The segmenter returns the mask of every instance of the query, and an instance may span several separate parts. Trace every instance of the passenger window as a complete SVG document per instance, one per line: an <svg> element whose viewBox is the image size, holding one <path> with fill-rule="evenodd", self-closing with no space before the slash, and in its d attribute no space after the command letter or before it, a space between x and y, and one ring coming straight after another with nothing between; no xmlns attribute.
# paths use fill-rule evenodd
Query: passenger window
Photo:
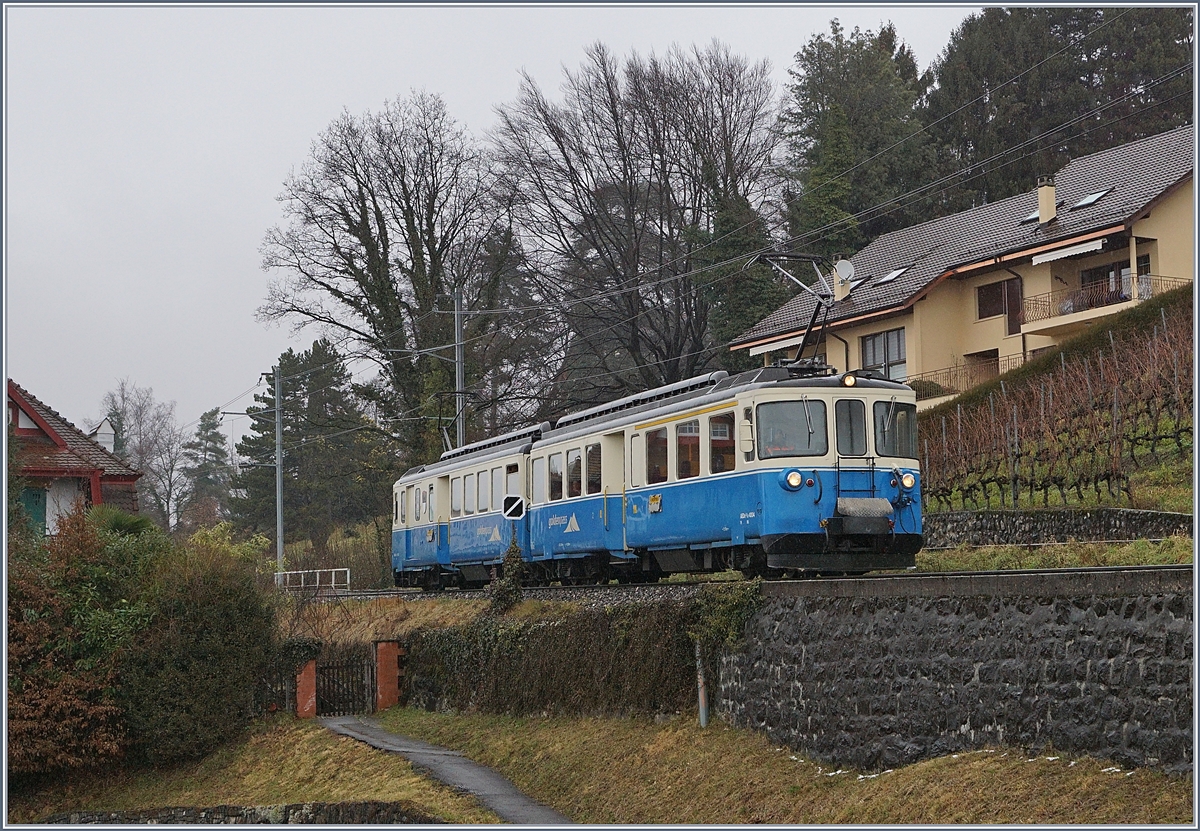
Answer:
<svg viewBox="0 0 1200 831"><path fill-rule="evenodd" d="M677 447L677 479L684 479L697 476L700 472L700 425L699 420L693 420L676 425Z"/></svg>
<svg viewBox="0 0 1200 831"><path fill-rule="evenodd" d="M500 510L502 507L502 500L504 493L504 488L503 467L497 467L492 469L491 473L492 479L491 485L492 493L492 510Z"/></svg>
<svg viewBox="0 0 1200 831"><path fill-rule="evenodd" d="M665 427L655 430L648 431L645 435L647 467L647 484L655 484L664 482L668 479L667 470L667 431Z"/></svg>
<svg viewBox="0 0 1200 831"><path fill-rule="evenodd" d="M424 512L425 504L425 492L423 488L417 491L417 496L416 519L419 521Z"/></svg>
<svg viewBox="0 0 1200 831"><path fill-rule="evenodd" d="M505 493L508 495L521 495L523 491L520 485L519 476L519 464L509 464L506 468L506 489ZM544 480L544 470L543 472L543 482Z"/></svg>
<svg viewBox="0 0 1200 831"><path fill-rule="evenodd" d="M462 512L463 494L463 483L461 478L456 477L451 480L451 517L456 517L460 516Z"/></svg>
<svg viewBox="0 0 1200 831"><path fill-rule="evenodd" d="M601 489L601 449L598 443L585 447L586 465L586 487L588 495L600 493Z"/></svg>
<svg viewBox="0 0 1200 831"><path fill-rule="evenodd" d="M407 524L407 507L410 500L410 495L412 491L411 487L401 491L400 502L400 520L401 524Z"/></svg>
<svg viewBox="0 0 1200 831"><path fill-rule="evenodd" d="M577 497L582 495L582 477L581 452L577 449L567 451L567 493L568 497Z"/></svg>
<svg viewBox="0 0 1200 831"><path fill-rule="evenodd" d="M563 496L563 454L562 452L549 455L549 499L552 501L561 500Z"/></svg>
<svg viewBox="0 0 1200 831"><path fill-rule="evenodd" d="M428 488L427 520L431 522L436 519L435 512L435 493L434 486L432 483Z"/></svg>
<svg viewBox="0 0 1200 831"><path fill-rule="evenodd" d="M837 435L837 451L840 456L861 456L866 454L865 417L865 405L861 400L843 399L835 403L835 420Z"/></svg>
<svg viewBox="0 0 1200 831"><path fill-rule="evenodd" d="M736 448L734 438L734 416L731 412L711 417L710 422L710 473L719 473L734 470L736 465Z"/></svg>
<svg viewBox="0 0 1200 831"><path fill-rule="evenodd" d="M487 511L489 507L489 486L490 482L489 475L487 470L483 470L478 475L478 492L477 509L479 513L483 513Z"/></svg>
<svg viewBox="0 0 1200 831"><path fill-rule="evenodd" d="M533 460L532 465L532 502L536 504L541 504L546 502L547 484L547 465L546 458L542 457ZM515 492L510 487L509 494Z"/></svg>
<svg viewBox="0 0 1200 831"><path fill-rule="evenodd" d="M394 505L393 522L396 523L399 521L400 512L399 503L400 499L399 494L394 494Z"/></svg>
<svg viewBox="0 0 1200 831"><path fill-rule="evenodd" d="M469 474L464 477L464 513L470 515L475 512L476 496L476 478L475 474Z"/></svg>

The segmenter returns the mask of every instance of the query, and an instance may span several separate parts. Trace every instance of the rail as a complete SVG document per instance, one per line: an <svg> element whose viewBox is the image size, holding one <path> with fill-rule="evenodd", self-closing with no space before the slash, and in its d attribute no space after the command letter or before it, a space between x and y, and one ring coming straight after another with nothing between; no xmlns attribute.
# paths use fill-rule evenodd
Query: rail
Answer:
<svg viewBox="0 0 1200 831"><path fill-rule="evenodd" d="M908 376L905 381L916 393L917 401L947 395L956 395L985 382L991 380L1023 363L1023 356L1019 354L1002 357L994 360L958 365Z"/></svg>
<svg viewBox="0 0 1200 831"><path fill-rule="evenodd" d="M1121 303L1133 300L1133 287L1131 278L1127 274L1121 278L1120 288L1113 288L1108 281L1080 289L1067 289L1027 297L1023 303L1023 322L1028 323ZM1156 295L1192 282L1190 278L1182 278L1148 274L1137 276L1137 287L1138 300L1146 300Z"/></svg>
<svg viewBox="0 0 1200 831"><path fill-rule="evenodd" d="M291 593L337 593L349 591L350 582L350 568L336 568L334 569L322 569L276 572L275 579L276 587Z"/></svg>

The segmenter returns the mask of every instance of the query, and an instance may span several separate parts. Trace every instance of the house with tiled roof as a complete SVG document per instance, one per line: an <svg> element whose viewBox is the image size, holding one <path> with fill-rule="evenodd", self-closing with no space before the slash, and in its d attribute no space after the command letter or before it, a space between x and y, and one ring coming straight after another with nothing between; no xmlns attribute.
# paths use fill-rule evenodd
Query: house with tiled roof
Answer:
<svg viewBox="0 0 1200 831"><path fill-rule="evenodd" d="M1193 183L1196 149L1192 124L1076 159L1026 193L882 235L850 258L851 276L817 292L828 309L825 336L814 348L839 370L870 369L915 386L921 407L930 406L1017 365L1101 320L1162 292L1192 282L1194 275L1195 220ZM818 302L814 293L802 292L731 343L731 348L772 360L795 357Z"/></svg>
<svg viewBox="0 0 1200 831"><path fill-rule="evenodd" d="M112 452L112 428L105 419L90 436L9 378L7 384L8 416L18 448L16 459L25 486L21 496L23 505L37 527L44 533L55 534L59 519L81 499L88 505L109 504L135 514L138 509L136 482L141 475Z"/></svg>

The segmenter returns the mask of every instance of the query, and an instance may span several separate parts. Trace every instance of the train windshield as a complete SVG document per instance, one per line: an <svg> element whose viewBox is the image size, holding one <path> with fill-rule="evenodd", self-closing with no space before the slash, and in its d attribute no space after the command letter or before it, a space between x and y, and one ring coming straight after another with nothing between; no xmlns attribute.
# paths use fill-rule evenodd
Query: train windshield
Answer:
<svg viewBox="0 0 1200 831"><path fill-rule="evenodd" d="M904 404L893 401L879 401L874 404L874 418L876 449L877 455L909 458L917 458L917 441L916 408L915 404Z"/></svg>
<svg viewBox="0 0 1200 831"><path fill-rule="evenodd" d="M757 410L758 432L758 452L761 459L792 456L824 456L828 449L826 407L824 402L805 399L800 401L771 402L760 405Z"/></svg>

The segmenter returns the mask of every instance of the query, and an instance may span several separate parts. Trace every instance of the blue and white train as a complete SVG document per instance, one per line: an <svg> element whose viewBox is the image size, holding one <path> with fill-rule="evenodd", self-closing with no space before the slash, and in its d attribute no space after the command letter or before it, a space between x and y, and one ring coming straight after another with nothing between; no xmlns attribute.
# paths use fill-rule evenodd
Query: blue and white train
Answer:
<svg viewBox="0 0 1200 831"><path fill-rule="evenodd" d="M539 425L447 451L438 462L409 470L393 486L393 568L396 585L429 588L481 586L501 571L504 554L514 537L521 550L528 584L652 581L674 573L737 569L755 575L847 574L911 567L923 541L915 395L910 387L861 370L838 374L827 366L797 363L729 375L722 371L644 392ZM507 519L501 509L507 495L511 515L525 511L519 519Z"/></svg>

